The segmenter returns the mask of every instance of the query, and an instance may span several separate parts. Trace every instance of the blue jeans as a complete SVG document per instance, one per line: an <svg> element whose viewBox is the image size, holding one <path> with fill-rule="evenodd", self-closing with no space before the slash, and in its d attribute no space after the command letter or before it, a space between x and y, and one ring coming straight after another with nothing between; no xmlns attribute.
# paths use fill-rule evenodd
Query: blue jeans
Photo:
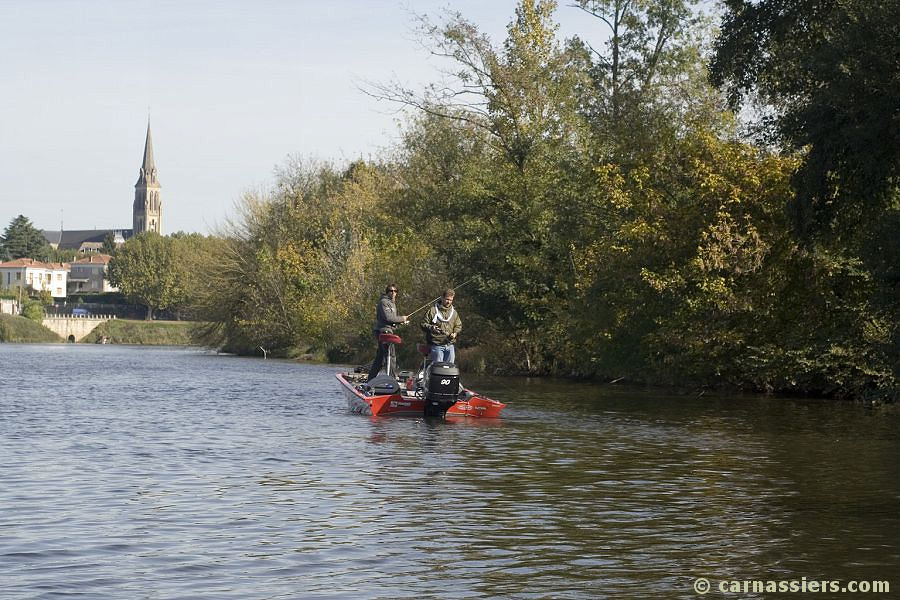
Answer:
<svg viewBox="0 0 900 600"><path fill-rule="evenodd" d="M444 362L455 363L455 348L453 344L448 344L444 345L432 345L430 355L432 362Z"/></svg>

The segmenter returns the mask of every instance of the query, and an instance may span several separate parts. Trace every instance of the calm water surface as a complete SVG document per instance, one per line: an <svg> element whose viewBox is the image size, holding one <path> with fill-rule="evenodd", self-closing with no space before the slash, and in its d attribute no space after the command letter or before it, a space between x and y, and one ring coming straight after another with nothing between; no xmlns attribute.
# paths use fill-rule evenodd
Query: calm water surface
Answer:
<svg viewBox="0 0 900 600"><path fill-rule="evenodd" d="M75 345L0 345L0 598L228 599L323 598L695 598L694 578L786 580L884 580L890 583L892 598L900 593L900 432L897 415L834 403L763 398L667 397L643 390L497 378L466 378L467 384L509 404L505 419L479 423L426 422L415 418L375 419L349 414L333 374L338 367L220 356L186 349Z"/></svg>

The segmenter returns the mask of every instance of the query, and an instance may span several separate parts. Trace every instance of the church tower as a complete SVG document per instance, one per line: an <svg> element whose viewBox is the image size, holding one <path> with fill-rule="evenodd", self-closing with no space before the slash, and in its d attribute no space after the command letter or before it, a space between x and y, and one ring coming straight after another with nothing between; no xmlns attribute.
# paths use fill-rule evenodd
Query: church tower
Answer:
<svg viewBox="0 0 900 600"><path fill-rule="evenodd" d="M135 188L135 197L133 207L133 236L148 231L154 231L161 234L161 211L160 188L153 153L149 120L143 157L143 162Z"/></svg>

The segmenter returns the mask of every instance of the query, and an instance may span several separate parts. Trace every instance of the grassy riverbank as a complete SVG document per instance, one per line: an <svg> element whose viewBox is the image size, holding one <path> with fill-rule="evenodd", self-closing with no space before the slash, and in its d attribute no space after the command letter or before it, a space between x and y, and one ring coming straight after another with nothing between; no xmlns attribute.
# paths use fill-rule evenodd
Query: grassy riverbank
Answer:
<svg viewBox="0 0 900 600"><path fill-rule="evenodd" d="M82 340L83 343L95 343L105 335L112 344L167 345L198 345L192 336L191 332L196 323L180 321L144 321L120 319L114 319L101 324Z"/></svg>
<svg viewBox="0 0 900 600"><path fill-rule="evenodd" d="M59 336L39 323L25 317L9 315L0 315L0 342L14 342L35 343L58 342L62 341Z"/></svg>

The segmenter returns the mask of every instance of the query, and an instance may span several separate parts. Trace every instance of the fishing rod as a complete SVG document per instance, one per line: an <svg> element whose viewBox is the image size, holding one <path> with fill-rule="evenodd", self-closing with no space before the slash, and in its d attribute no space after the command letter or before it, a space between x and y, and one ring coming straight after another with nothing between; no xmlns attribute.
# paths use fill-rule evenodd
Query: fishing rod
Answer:
<svg viewBox="0 0 900 600"><path fill-rule="evenodd" d="M443 294L426 303L407 315L407 319L423 309L429 306L438 300L443 297ZM474 280L478 276L474 276L463 283L449 289L457 290L461 288Z"/></svg>

